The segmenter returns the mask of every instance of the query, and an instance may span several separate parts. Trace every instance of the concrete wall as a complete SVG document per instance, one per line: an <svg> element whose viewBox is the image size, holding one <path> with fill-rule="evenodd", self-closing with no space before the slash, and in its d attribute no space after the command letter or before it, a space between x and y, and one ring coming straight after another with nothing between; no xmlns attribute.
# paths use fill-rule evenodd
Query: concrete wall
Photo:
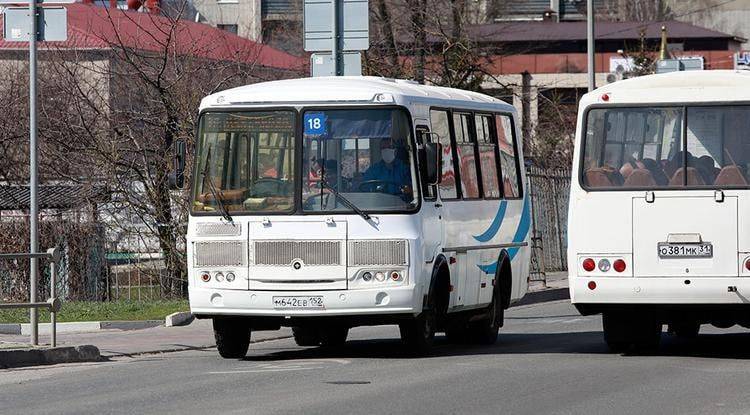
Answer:
<svg viewBox="0 0 750 415"><path fill-rule="evenodd" d="M750 0L737 0L730 2L723 0L665 0L673 13L678 20L741 37L750 40ZM741 45L744 50L750 50L750 42L746 42Z"/></svg>
<svg viewBox="0 0 750 415"><path fill-rule="evenodd" d="M261 0L193 0L193 5L199 14L199 21L215 26L222 24L230 25L234 24L238 26L237 35L257 41L262 41L261 14Z"/></svg>

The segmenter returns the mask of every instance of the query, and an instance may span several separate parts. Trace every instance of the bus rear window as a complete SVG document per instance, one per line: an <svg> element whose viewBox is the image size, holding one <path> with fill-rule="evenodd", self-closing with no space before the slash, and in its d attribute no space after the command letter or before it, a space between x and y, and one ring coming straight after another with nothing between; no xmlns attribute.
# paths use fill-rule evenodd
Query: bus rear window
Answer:
<svg viewBox="0 0 750 415"><path fill-rule="evenodd" d="M669 187L672 177L681 158L682 148L682 108L619 108L615 109L594 109L588 113L586 134L584 144L583 182L586 187L635 187L640 188Z"/></svg>
<svg viewBox="0 0 750 415"><path fill-rule="evenodd" d="M748 185L747 172L750 159L750 140L745 139L745 132L750 130L750 107L738 106L713 106L707 107L680 107L593 109L588 113L584 141L584 158L582 166L582 181L586 188L631 188L640 189L698 187L744 187ZM684 124L688 130L683 133Z"/></svg>

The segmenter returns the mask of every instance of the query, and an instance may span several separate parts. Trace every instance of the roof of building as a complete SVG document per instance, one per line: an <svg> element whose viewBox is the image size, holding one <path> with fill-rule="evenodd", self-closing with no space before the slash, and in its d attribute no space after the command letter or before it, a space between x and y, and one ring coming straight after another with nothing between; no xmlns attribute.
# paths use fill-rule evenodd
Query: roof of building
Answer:
<svg viewBox="0 0 750 415"><path fill-rule="evenodd" d="M99 186L95 187L85 187L80 185L68 184L57 184L53 185L40 185L38 192L38 204L40 209L59 209L63 210L77 207L91 201L102 201L107 200L107 194L105 189ZM0 185L0 211L5 210L25 210L29 209L30 197L29 187L24 185Z"/></svg>
<svg viewBox="0 0 750 415"><path fill-rule="evenodd" d="M468 35L473 39L484 42L539 42L562 41L584 41L587 37L587 31L586 22L567 22L526 21L522 22L502 22L469 26L467 30ZM661 37L661 27L665 25L669 39L697 39L713 38L745 40L732 35L677 21L653 22L618 22L603 21L595 23L595 40L636 40L641 38L641 32L645 30L645 37L651 39L657 39Z"/></svg>
<svg viewBox="0 0 750 415"><path fill-rule="evenodd" d="M383 103L394 103L393 99L376 100L377 94L388 94L399 100L469 101L479 105L504 105L504 110L513 111L513 107L493 97L479 93L457 89L419 84L414 81L365 76L346 76L344 77L325 77L290 79L252 84L223 91L204 98L200 108L212 106L224 106L234 104L261 104L265 105L283 103L326 103L369 102L374 104Z"/></svg>
<svg viewBox="0 0 750 415"><path fill-rule="evenodd" d="M154 52L164 51L168 44L179 55L197 56L214 60L240 62L260 65L265 67L294 70L303 68L306 60L208 25L187 20L174 20L164 16L132 11L128 11L85 4L76 3L64 5L67 9L68 39L62 42L40 42L39 49L48 49L103 50L123 47L130 49ZM28 49L28 42L14 42L0 39L0 49Z"/></svg>
<svg viewBox="0 0 750 415"><path fill-rule="evenodd" d="M583 96L580 103L581 108L587 105L596 104L612 104L657 103L661 104L670 103L746 102L750 100L750 71L720 70L706 70L702 71L684 71L638 77L612 83L601 87ZM606 102L602 97L607 94Z"/></svg>

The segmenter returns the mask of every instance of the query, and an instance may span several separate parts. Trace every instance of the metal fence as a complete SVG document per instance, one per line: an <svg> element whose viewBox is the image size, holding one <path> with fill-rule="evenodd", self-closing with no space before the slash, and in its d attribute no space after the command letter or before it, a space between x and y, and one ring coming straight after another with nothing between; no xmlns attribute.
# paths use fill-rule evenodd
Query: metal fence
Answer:
<svg viewBox="0 0 750 415"><path fill-rule="evenodd" d="M532 222L532 233L531 237L532 255L531 280L544 280L547 272L567 271L566 253L567 249L567 214L570 186L570 172L566 170L552 169L545 169L529 165L526 172L528 181L528 190L531 198Z"/></svg>
<svg viewBox="0 0 750 415"><path fill-rule="evenodd" d="M107 300L150 301L169 299L187 298L187 288L185 282L180 280L178 284L173 284L173 281L164 265L162 260L156 259L143 258L144 255L120 254L111 254L108 262L106 282L107 286ZM121 258L111 258L116 255Z"/></svg>

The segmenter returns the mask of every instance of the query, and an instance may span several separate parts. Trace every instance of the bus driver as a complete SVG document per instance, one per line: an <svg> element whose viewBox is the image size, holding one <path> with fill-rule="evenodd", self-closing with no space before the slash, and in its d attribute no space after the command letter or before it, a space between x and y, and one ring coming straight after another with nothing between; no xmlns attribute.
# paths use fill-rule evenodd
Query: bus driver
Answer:
<svg viewBox="0 0 750 415"><path fill-rule="evenodd" d="M363 190L376 191L395 195L410 194L412 191L411 174L409 168L403 161L396 157L396 147L392 139L384 139L380 141L381 160L370 166L363 175L360 187Z"/></svg>

